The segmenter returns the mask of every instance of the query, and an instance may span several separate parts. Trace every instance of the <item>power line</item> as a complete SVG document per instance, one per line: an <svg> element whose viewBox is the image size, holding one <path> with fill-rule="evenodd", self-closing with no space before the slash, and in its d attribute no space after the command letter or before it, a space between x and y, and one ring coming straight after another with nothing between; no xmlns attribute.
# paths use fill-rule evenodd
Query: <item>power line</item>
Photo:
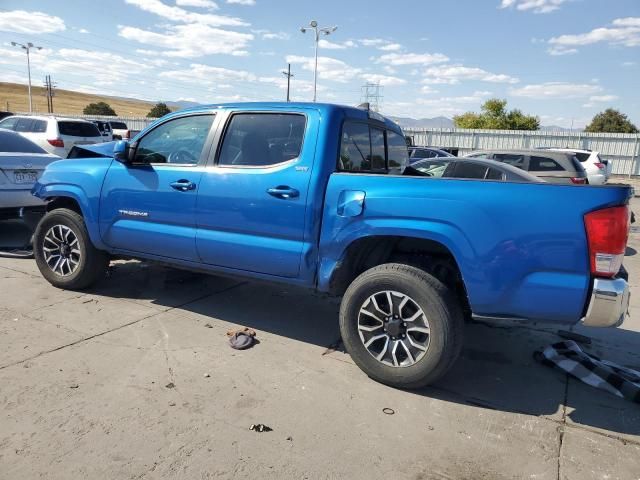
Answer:
<svg viewBox="0 0 640 480"><path fill-rule="evenodd" d="M48 113L54 113L53 98L55 94L54 89L56 85L51 80L51 76L46 74L45 81L45 86L46 90L44 94L47 98L47 103Z"/></svg>
<svg viewBox="0 0 640 480"><path fill-rule="evenodd" d="M367 83L361 87L362 92L361 99L362 103L369 103L370 109L376 112L379 112L381 107L381 102L383 98L381 92L384 87L381 86L379 82L375 83Z"/></svg>
<svg viewBox="0 0 640 480"><path fill-rule="evenodd" d="M280 72L287 77L287 92L286 101L290 103L290 80L295 75L291 73L291 65L292 64L288 63L288 69L289 70Z"/></svg>

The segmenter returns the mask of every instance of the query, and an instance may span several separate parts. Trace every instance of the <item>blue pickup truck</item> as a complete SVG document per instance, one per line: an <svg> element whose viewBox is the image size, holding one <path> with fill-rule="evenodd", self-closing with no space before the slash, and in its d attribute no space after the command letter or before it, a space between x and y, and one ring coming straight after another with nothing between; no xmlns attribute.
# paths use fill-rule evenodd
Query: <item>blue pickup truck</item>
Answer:
<svg viewBox="0 0 640 480"><path fill-rule="evenodd" d="M629 293L622 263L629 231L631 188L551 185L543 183L514 183L486 180L440 179L402 175L409 158L404 136L398 125L368 110L333 105L294 103L256 103L199 107L167 115L141 132L133 141L84 146L71 155L78 158L51 163L32 192L47 202L47 212L34 234L34 253L41 274L56 288L84 289L100 279L112 257L140 258L192 270L297 285L342 297L339 322L344 345L356 363L373 379L398 387L419 387L437 380L452 364L461 350L464 317L501 318L599 326L618 326L627 312Z"/></svg>

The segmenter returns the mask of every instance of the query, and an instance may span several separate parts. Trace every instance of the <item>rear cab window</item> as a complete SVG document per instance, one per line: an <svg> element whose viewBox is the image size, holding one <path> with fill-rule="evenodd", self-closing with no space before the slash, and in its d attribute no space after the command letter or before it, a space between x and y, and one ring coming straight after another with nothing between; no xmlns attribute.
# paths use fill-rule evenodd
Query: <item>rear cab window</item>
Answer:
<svg viewBox="0 0 640 480"><path fill-rule="evenodd" d="M101 135L96 125L88 122L64 121L58 121L58 128L60 135L80 137L100 137Z"/></svg>
<svg viewBox="0 0 640 480"><path fill-rule="evenodd" d="M337 170L342 172L365 173L380 173L401 174L403 169L408 163L409 154L405 138L401 135L391 130L364 122L346 120L343 126L337 166Z"/></svg>

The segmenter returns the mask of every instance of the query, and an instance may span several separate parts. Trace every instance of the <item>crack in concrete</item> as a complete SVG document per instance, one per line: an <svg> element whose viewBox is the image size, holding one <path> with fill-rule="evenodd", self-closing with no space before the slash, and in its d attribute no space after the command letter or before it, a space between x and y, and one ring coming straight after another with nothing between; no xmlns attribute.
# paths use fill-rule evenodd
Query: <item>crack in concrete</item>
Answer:
<svg viewBox="0 0 640 480"><path fill-rule="evenodd" d="M562 454L562 450L565 432L566 424L567 411L568 395L568 391L569 383L570 379L568 374L565 374L565 380L564 397L562 407L562 417L558 426L558 432L559 436L558 443L557 468L557 479L561 480Z"/></svg>

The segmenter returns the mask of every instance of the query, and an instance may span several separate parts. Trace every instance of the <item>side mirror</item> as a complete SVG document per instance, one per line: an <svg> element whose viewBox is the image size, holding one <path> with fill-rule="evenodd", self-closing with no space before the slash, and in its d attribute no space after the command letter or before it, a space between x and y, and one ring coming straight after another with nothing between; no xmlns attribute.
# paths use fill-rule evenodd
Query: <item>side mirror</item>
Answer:
<svg viewBox="0 0 640 480"><path fill-rule="evenodd" d="M120 140L115 143L114 148L113 155L115 159L125 164L132 164L135 157L136 144L131 144L124 140Z"/></svg>

